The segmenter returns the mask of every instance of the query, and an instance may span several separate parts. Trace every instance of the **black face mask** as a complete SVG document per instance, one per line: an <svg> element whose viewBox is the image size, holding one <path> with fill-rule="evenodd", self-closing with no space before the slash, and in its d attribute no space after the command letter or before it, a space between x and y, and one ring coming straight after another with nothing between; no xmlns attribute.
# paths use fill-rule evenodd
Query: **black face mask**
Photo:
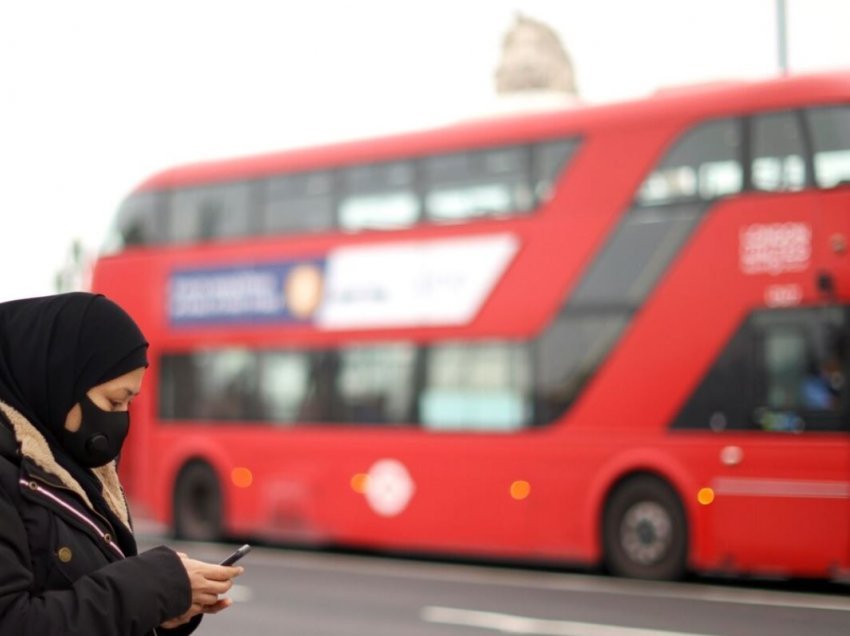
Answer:
<svg viewBox="0 0 850 636"><path fill-rule="evenodd" d="M79 429L75 432L62 429L62 444L74 460L84 466L92 468L102 466L117 458L129 430L129 415L128 411L114 412L105 411L92 402L88 396L84 395L80 402L82 413L82 419Z"/></svg>

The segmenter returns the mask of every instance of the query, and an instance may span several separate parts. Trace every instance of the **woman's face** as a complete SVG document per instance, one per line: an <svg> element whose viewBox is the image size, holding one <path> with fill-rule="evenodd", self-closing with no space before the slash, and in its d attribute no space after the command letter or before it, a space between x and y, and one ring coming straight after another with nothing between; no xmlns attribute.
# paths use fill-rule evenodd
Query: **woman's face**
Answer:
<svg viewBox="0 0 850 636"><path fill-rule="evenodd" d="M101 409L108 412L127 411L132 400L140 392L143 378L146 368L140 367L123 375L91 388L87 393L90 400ZM75 432L79 429L82 417L81 407L78 403L71 408L66 416L65 429L71 432Z"/></svg>

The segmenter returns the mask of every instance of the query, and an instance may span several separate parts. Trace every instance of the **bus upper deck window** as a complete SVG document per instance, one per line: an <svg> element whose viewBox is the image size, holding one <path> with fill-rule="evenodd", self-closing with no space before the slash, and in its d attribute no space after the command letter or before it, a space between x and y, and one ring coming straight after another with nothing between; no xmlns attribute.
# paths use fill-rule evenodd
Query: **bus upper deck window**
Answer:
<svg viewBox="0 0 850 636"><path fill-rule="evenodd" d="M740 192L743 186L743 171L740 159L741 126L739 119L723 119L706 122L689 131L673 146L645 180L637 194L638 205L659 205L711 199Z"/></svg>
<svg viewBox="0 0 850 636"><path fill-rule="evenodd" d="M189 243L214 239L222 239L246 236L250 234L255 224L251 214L251 194L249 184L240 182L221 185L189 188L178 190L172 195L171 201L168 237L170 241L180 243Z"/></svg>
<svg viewBox="0 0 850 636"><path fill-rule="evenodd" d="M334 222L334 186L333 171L317 171L305 173L282 175L271 178L262 183L261 233L287 233L324 231L330 229Z"/></svg>
<svg viewBox="0 0 850 636"><path fill-rule="evenodd" d="M804 158L806 154L800 122L796 112L783 112L762 114L755 117L752 124L752 145L753 151L752 168L752 183L755 190L772 191L791 191L803 189L807 184L806 164Z"/></svg>
<svg viewBox="0 0 850 636"><path fill-rule="evenodd" d="M538 203L545 202L552 196L557 180L574 155L579 145L579 139L564 139L560 140L535 144L532 149L532 180L535 198Z"/></svg>
<svg viewBox="0 0 850 636"><path fill-rule="evenodd" d="M445 222L462 221L475 218L503 216L531 210L534 204L529 182L528 167L528 150L525 146L510 147L429 157L424 161L425 207L427 218L432 221Z"/></svg>
<svg viewBox="0 0 850 636"><path fill-rule="evenodd" d="M808 122L814 145L814 166L818 187L828 188L850 184L850 106L837 106L833 107L813 108L807 111Z"/></svg>
<svg viewBox="0 0 850 636"><path fill-rule="evenodd" d="M348 168L341 172L342 196L338 205L338 223L343 230L354 231L373 229L391 229L408 227L419 221L420 201L415 189L415 173L413 163L406 161L388 163L364 165Z"/></svg>
<svg viewBox="0 0 850 636"><path fill-rule="evenodd" d="M162 242L161 229L161 202L162 196L158 193L139 193L130 196L122 203L102 248L104 254L115 253L129 247L148 245Z"/></svg>

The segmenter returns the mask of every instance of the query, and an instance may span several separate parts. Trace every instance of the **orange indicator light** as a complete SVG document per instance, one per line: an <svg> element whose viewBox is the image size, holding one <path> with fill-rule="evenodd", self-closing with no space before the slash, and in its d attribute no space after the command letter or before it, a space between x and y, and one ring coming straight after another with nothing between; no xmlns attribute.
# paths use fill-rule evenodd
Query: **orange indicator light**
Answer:
<svg viewBox="0 0 850 636"><path fill-rule="evenodd" d="M524 500L529 496L531 488L529 482L522 480L515 480L510 487L510 494L513 499L518 500Z"/></svg>
<svg viewBox="0 0 850 636"><path fill-rule="evenodd" d="M253 483L253 474L248 468L242 467L236 467L231 472L231 479L234 485L240 488L247 488Z"/></svg>
<svg viewBox="0 0 850 636"><path fill-rule="evenodd" d="M712 503L715 498L715 494L712 488L704 487L699 490L697 495L697 499L700 504L704 505L708 505Z"/></svg>
<svg viewBox="0 0 850 636"><path fill-rule="evenodd" d="M350 484L352 489L359 494L364 494L366 490L366 487L368 479L368 475L363 473L359 473L354 475L351 479Z"/></svg>

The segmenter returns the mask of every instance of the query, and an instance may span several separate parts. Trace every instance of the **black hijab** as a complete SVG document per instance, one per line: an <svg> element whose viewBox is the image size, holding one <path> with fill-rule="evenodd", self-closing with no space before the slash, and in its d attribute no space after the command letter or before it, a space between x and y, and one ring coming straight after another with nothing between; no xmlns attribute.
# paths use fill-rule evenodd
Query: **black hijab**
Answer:
<svg viewBox="0 0 850 636"><path fill-rule="evenodd" d="M146 352L148 344L138 327L125 311L102 295L75 292L64 294L0 303L0 398L21 412L47 437L52 447L56 445L69 410L91 388L147 364Z"/></svg>
<svg viewBox="0 0 850 636"><path fill-rule="evenodd" d="M91 496L100 513L112 516L102 497L100 484L91 471L79 465L70 458L59 442L68 412L91 388L148 364L146 355L148 344L137 325L123 309L102 295L76 292L0 303L0 398L20 412L44 435L57 461L73 475Z"/></svg>

